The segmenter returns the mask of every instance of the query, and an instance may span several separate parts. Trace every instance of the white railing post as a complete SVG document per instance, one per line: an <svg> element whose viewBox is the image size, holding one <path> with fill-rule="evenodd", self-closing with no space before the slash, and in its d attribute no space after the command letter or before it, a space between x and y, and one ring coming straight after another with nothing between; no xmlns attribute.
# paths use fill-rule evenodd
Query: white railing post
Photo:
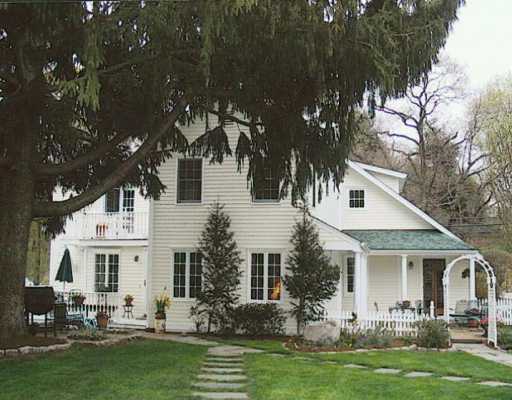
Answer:
<svg viewBox="0 0 512 400"><path fill-rule="evenodd" d="M431 300L430 303L430 318L435 319L436 315L435 314L435 308L434 301Z"/></svg>

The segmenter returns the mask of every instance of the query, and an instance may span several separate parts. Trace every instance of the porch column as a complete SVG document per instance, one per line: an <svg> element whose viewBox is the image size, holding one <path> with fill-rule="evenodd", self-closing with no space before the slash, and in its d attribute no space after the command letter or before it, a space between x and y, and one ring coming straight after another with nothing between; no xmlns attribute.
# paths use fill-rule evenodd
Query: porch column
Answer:
<svg viewBox="0 0 512 400"><path fill-rule="evenodd" d="M368 307L368 275L367 258L367 254L363 252L356 252L355 255L355 296L356 312L359 319L364 319L367 317Z"/></svg>
<svg viewBox="0 0 512 400"><path fill-rule="evenodd" d="M475 260L472 256L469 260L469 299L472 300L476 300L476 291L475 270Z"/></svg>
<svg viewBox="0 0 512 400"><path fill-rule="evenodd" d="M401 301L408 300L408 286L407 265L407 255L401 255Z"/></svg>

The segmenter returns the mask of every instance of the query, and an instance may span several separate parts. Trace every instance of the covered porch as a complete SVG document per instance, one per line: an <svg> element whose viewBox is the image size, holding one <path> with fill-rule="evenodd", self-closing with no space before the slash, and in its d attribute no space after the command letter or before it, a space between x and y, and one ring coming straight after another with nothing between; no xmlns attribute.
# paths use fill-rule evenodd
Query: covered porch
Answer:
<svg viewBox="0 0 512 400"><path fill-rule="evenodd" d="M478 255L476 250L458 239L450 237L444 233L432 230L385 230L367 231L343 231L348 235L359 242L360 250L344 251L331 250L330 254L334 262L341 266L341 277L337 293L326 305L327 319L345 319L353 313L361 320L385 314L403 314L426 315L430 317L437 317L444 315L445 303L451 310L455 309L456 303L461 300L476 300L475 289L475 264L473 259L460 261L450 270L450 289L449 298L445 299L443 291L443 272L448 264L462 255Z"/></svg>

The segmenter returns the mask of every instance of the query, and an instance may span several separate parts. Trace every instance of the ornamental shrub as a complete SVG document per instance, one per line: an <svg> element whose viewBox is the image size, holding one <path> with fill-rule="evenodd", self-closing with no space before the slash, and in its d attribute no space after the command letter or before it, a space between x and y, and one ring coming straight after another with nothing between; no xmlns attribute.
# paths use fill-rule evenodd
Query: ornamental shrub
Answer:
<svg viewBox="0 0 512 400"><path fill-rule="evenodd" d="M417 333L417 344L419 347L430 348L447 348L449 345L449 337L448 326L446 322L442 320L424 320L416 323Z"/></svg>
<svg viewBox="0 0 512 400"><path fill-rule="evenodd" d="M234 311L233 318L237 333L250 336L273 335L280 335L284 334L284 325L286 321L286 317L284 311L274 303L249 303L238 306Z"/></svg>
<svg viewBox="0 0 512 400"><path fill-rule="evenodd" d="M512 350L512 327L501 324L498 324L498 346L503 349L506 350Z"/></svg>

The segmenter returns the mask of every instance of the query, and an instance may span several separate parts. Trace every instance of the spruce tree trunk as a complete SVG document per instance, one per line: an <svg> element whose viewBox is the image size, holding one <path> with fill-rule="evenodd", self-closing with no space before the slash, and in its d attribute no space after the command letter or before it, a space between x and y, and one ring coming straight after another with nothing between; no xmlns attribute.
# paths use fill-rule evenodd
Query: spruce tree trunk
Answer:
<svg viewBox="0 0 512 400"><path fill-rule="evenodd" d="M29 134L20 134L18 138L19 142L16 153L16 163L8 168L0 170L0 270L1 274L0 285L0 340L24 333L25 329L24 318L24 286L26 271L28 241L32 216L32 205L34 193L34 182L32 172L30 168L32 144Z"/></svg>

